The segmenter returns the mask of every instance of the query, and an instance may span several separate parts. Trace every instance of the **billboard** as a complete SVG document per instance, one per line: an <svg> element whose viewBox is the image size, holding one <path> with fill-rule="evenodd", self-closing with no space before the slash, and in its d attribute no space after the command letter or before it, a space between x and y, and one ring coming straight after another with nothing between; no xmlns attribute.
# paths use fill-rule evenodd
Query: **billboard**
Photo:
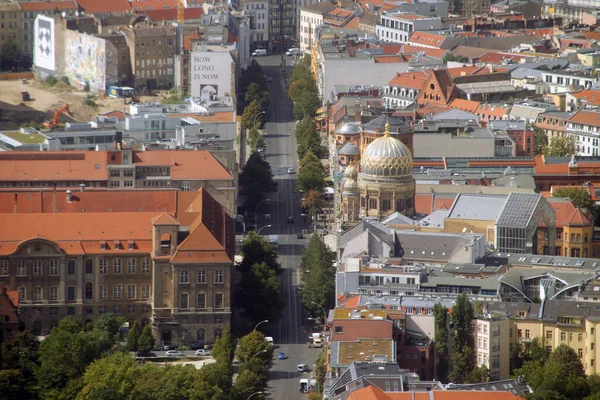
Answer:
<svg viewBox="0 0 600 400"><path fill-rule="evenodd" d="M55 71L56 66L55 61L55 20L38 14L34 24L34 65L41 68L51 71Z"/></svg>
<svg viewBox="0 0 600 400"><path fill-rule="evenodd" d="M207 98L211 95L215 95L221 97L228 95L233 97L233 84L235 77L235 71L232 57L228 51L221 52L199 51L193 51L191 54L191 68L190 72L191 90L191 96L196 97Z"/></svg>
<svg viewBox="0 0 600 400"><path fill-rule="evenodd" d="M74 86L84 87L88 81L91 90L96 91L102 91L106 89L107 85L107 70L111 55L109 50L107 55L107 48L113 48L115 52L114 45L108 43L104 39L70 30L66 30L65 35L65 69L64 73ZM116 63L114 59L112 64L116 67ZM114 83L114 78L109 83L110 84ZM115 54L111 57L117 57Z"/></svg>

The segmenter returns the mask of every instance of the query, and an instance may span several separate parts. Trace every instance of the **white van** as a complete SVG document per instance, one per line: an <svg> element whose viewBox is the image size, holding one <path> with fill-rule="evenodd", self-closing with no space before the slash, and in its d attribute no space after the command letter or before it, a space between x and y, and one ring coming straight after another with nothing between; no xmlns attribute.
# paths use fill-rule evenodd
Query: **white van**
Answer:
<svg viewBox="0 0 600 400"><path fill-rule="evenodd" d="M265 49L256 49L252 54L252 56L256 57L263 56L267 56L267 50Z"/></svg>
<svg viewBox="0 0 600 400"><path fill-rule="evenodd" d="M274 341L272 337L265 337L265 340L272 346L274 345Z"/></svg>
<svg viewBox="0 0 600 400"><path fill-rule="evenodd" d="M289 56L297 56L301 55L301 50L298 48L291 48L287 50L286 55Z"/></svg>

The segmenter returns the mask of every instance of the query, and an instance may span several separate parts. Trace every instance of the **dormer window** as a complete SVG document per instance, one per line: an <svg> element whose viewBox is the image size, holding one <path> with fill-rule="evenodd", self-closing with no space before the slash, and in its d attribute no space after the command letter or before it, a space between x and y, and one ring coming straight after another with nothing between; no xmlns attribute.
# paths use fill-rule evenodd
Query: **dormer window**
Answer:
<svg viewBox="0 0 600 400"><path fill-rule="evenodd" d="M120 241L114 241L114 248L118 250L119 248L120 250Z"/></svg>
<svg viewBox="0 0 600 400"><path fill-rule="evenodd" d="M106 250L106 241L101 241L100 244L100 249L102 250Z"/></svg>
<svg viewBox="0 0 600 400"><path fill-rule="evenodd" d="M134 241L128 241L128 249L130 250L134 250Z"/></svg>

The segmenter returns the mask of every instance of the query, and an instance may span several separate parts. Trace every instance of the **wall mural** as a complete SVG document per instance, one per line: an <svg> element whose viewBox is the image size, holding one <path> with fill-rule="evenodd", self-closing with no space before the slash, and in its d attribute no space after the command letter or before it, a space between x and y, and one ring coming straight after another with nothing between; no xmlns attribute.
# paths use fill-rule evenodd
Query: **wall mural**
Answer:
<svg viewBox="0 0 600 400"><path fill-rule="evenodd" d="M106 90L106 65L105 40L92 36L78 33L74 31L66 30L65 37L65 75L69 77L71 84L83 88L88 81L91 90Z"/></svg>

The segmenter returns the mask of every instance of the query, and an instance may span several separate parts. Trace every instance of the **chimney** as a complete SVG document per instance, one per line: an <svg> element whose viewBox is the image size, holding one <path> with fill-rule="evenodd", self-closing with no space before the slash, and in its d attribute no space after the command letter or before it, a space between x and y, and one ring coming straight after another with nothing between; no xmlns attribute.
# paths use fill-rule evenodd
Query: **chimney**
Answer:
<svg viewBox="0 0 600 400"><path fill-rule="evenodd" d="M70 189L66 191L67 197L67 199L68 203L72 203L72 192Z"/></svg>
<svg viewBox="0 0 600 400"><path fill-rule="evenodd" d="M116 136L115 145L117 150L122 150L122 145L123 131L117 130L116 132Z"/></svg>
<svg viewBox="0 0 600 400"><path fill-rule="evenodd" d="M355 102L354 109L354 118L355 122L361 122L361 115L362 113L361 106L360 102Z"/></svg>
<svg viewBox="0 0 600 400"><path fill-rule="evenodd" d="M80 185L79 183L80 191L80 192L84 192L84 189L86 185L82 183Z"/></svg>

